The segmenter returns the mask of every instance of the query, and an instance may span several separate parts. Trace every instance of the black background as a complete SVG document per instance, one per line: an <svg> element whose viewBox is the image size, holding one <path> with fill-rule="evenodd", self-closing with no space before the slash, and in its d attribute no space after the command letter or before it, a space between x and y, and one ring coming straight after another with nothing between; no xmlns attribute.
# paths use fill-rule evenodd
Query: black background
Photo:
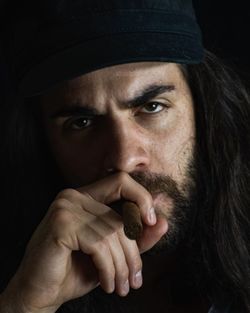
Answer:
<svg viewBox="0 0 250 313"><path fill-rule="evenodd" d="M198 22L202 30L204 46L209 50L213 52L223 59L236 70L245 79L247 84L250 85L250 0L204 0L192 0L196 11Z"/></svg>

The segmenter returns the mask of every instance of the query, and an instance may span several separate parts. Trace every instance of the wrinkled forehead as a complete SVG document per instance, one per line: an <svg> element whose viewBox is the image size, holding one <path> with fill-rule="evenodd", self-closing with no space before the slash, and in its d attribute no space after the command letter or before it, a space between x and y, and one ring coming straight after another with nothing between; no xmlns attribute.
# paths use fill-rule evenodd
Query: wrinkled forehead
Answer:
<svg viewBox="0 0 250 313"><path fill-rule="evenodd" d="M181 88L185 81L181 71L180 66L174 63L160 62L141 62L137 63L134 63L118 65L105 68L83 75L71 80L64 82L43 96L43 100L54 98L63 97L64 100L73 96L77 96L87 98L95 98L102 94L108 93L111 96L116 96L120 98L128 98L133 97L135 93L152 85L169 84L175 85L176 88Z"/></svg>

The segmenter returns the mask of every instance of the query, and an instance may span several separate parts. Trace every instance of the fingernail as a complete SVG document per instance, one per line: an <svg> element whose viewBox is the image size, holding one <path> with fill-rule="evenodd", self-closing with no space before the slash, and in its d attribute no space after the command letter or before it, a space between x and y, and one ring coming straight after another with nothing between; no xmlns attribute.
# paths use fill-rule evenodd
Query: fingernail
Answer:
<svg viewBox="0 0 250 313"><path fill-rule="evenodd" d="M151 224L155 224L156 223L156 219L155 210L156 209L152 208L149 210L149 220Z"/></svg>
<svg viewBox="0 0 250 313"><path fill-rule="evenodd" d="M134 277L134 283L137 288L141 287L142 283L142 272L140 271L136 273Z"/></svg>

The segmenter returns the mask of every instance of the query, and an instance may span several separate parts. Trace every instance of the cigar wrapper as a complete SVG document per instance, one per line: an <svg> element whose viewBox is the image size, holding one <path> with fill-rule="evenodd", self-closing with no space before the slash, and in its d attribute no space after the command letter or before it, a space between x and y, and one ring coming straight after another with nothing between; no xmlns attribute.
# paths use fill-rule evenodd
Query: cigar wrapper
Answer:
<svg viewBox="0 0 250 313"><path fill-rule="evenodd" d="M139 207L134 203L133 202L125 201L122 206L122 211L124 226L124 231L127 237L132 240L137 240L141 236L143 229L143 225L141 220L141 216Z"/></svg>

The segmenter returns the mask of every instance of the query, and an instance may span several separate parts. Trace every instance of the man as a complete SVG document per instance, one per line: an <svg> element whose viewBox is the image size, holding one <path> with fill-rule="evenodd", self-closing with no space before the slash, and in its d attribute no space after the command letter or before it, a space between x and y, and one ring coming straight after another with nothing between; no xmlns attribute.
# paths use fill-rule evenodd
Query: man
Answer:
<svg viewBox="0 0 250 313"><path fill-rule="evenodd" d="M250 312L248 227L249 145L249 99L242 85L207 51L204 56L199 31L190 1L118 1L50 1L16 7L8 23L8 32L4 34L7 61L15 78L15 92L5 104L3 126L4 133L2 170L5 188L2 196L4 221L2 225L3 239L2 274L4 282L0 302L0 312L42 313L63 312L149 312L153 310L171 312ZM137 205L143 225L142 234L134 241L125 236L122 207L125 200ZM8 202L9 212L4 211ZM18 244L13 252L18 237Z"/></svg>

